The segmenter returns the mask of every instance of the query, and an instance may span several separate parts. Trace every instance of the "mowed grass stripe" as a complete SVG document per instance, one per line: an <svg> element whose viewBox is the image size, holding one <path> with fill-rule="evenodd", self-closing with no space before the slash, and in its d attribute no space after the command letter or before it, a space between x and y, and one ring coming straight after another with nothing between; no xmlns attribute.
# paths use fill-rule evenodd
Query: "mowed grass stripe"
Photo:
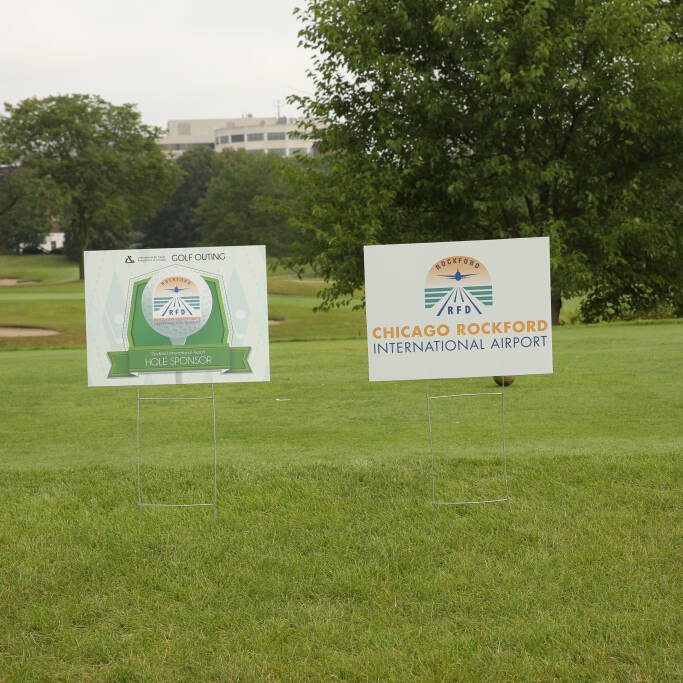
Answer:
<svg viewBox="0 0 683 683"><path fill-rule="evenodd" d="M31 291L6 293L0 290L0 301L12 302L48 301L84 300L84 292L79 292L65 291L61 292L39 291Z"/></svg>

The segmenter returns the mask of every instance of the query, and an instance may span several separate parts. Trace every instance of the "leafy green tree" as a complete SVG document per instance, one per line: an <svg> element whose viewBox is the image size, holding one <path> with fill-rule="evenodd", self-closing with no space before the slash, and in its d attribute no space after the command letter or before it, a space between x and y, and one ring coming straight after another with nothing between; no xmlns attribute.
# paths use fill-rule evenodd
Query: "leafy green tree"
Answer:
<svg viewBox="0 0 683 683"><path fill-rule="evenodd" d="M651 213L654 197L640 191L681 174L681 38L673 31L678 10L662 0L394 0L310 0L300 12L302 45L312 50L314 95L290 98L303 109L326 159L308 164L313 167L307 178L300 174L294 219L316 247L300 252L298 263L312 262L335 284L327 290L324 307L349 297L362 283L362 244L550 235L553 313L557 322L562 298L592 291L605 266L630 268L619 236L628 206L630 227L648 247L644 286L663 252L657 246L658 227L649 220L634 221ZM382 180L369 207L367 181L374 176ZM320 194L331 197L330 202L317 203Z"/></svg>
<svg viewBox="0 0 683 683"><path fill-rule="evenodd" d="M201 240L196 211L199 201L206 193L209 183L219 169L218 155L210 148L203 146L197 146L190 149L177 159L176 163L182 172L182 180L172 195L170 195L158 213L140 228L145 246L154 247L176 247L197 245Z"/></svg>
<svg viewBox="0 0 683 683"><path fill-rule="evenodd" d="M125 224L113 225L105 225L94 223L92 227L88 249L93 251L102 250L127 249L138 245L141 236L134 226ZM78 261L81 251L75 235L68 232L65 236L64 252L70 260Z"/></svg>
<svg viewBox="0 0 683 683"><path fill-rule="evenodd" d="M614 229L609 238L615 242L602 266L593 278L592 285L581 306L582 318L589 322L638 316L667 314L679 317L683 315L683 270L680 257L683 238L683 196L681 180L669 182L659 182L639 187L640 192L649 196L649 206L633 208L628 202L622 208L622 213L614 223Z"/></svg>
<svg viewBox="0 0 683 683"><path fill-rule="evenodd" d="M341 154L322 158L307 157L284 169L290 188L289 200L281 204L281 209L288 217L299 238L293 245L294 254L286 263L302 274L309 265L328 283L322 292L321 310L352 304L358 308L357 297L363 286L362 245L367 244L381 244L399 241L398 227L401 226L400 239L406 242L421 241L427 239L417 223L411 224L406 220L405 211L397 203L398 176L391 167L373 164L365 155L354 156Z"/></svg>
<svg viewBox="0 0 683 683"><path fill-rule="evenodd" d="M75 94L42 99L30 98L15 105L5 104L7 116L0 120L0 160L25 169L36 178L50 180L58 189L66 208L63 215L65 232L78 245L80 278L83 278L83 253L89 246L96 225L117 229L153 214L176 184L178 177L178 168L165 157L156 143L160 131L142 124L139 114L131 103L115 106L94 95Z"/></svg>
<svg viewBox="0 0 683 683"><path fill-rule="evenodd" d="M59 218L63 210L63 204L59 193L54 183L49 179L35 178L33 174L25 169L13 167L0 168L0 246L17 252L23 245L38 246L56 223L55 217Z"/></svg>
<svg viewBox="0 0 683 683"><path fill-rule="evenodd" d="M283 256L290 252L296 233L288 224L286 217L275 208L275 204L286 200L289 190L288 184L282 173L283 168L290 163L275 155L252 155L243 150L224 150L219 156L219 170L209 184L205 197L199 201L197 212L203 243L213 245L226 245L265 244L270 255Z"/></svg>

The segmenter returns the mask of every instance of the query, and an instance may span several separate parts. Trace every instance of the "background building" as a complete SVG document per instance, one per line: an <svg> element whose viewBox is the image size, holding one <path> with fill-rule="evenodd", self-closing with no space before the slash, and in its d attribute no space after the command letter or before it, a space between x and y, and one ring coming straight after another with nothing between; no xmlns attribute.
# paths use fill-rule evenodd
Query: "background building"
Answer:
<svg viewBox="0 0 683 683"><path fill-rule="evenodd" d="M53 227L43 241L39 248L46 252L53 252L57 251L60 252L64 249L65 243L65 234L61 228Z"/></svg>
<svg viewBox="0 0 683 683"><path fill-rule="evenodd" d="M168 121L168 133L158 140L160 147L171 156L178 156L191 147L199 145L207 146L219 152L226 148L244 149L251 153L260 154L268 153L283 156L289 156L295 153L313 154L315 141L302 138L299 128L299 119L282 116L278 117L256 118L251 115L245 117L230 119L206 119L174 120Z"/></svg>

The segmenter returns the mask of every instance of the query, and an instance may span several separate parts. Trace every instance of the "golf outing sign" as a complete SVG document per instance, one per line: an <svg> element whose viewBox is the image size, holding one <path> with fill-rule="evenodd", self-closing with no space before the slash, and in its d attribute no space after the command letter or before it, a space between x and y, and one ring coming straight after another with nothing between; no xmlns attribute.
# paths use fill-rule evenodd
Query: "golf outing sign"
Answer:
<svg viewBox="0 0 683 683"><path fill-rule="evenodd" d="M542 237L498 240L368 246L364 248L366 305L369 372L371 381L552 373L549 238Z"/></svg>
<svg viewBox="0 0 683 683"><path fill-rule="evenodd" d="M246 381L268 381L269 375L268 334L265 248L261 246L85 252L85 275L88 381L89 386L204 383Z"/></svg>

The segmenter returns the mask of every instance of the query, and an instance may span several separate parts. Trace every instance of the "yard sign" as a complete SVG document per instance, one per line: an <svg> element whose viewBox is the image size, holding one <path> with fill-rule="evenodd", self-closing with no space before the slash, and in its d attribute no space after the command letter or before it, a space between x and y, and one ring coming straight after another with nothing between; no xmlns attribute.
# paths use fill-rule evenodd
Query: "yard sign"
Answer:
<svg viewBox="0 0 683 683"><path fill-rule="evenodd" d="M85 289L88 377L88 386L104 386L269 381L269 358L265 246L154 249L85 252Z"/></svg>
<svg viewBox="0 0 683 683"><path fill-rule="evenodd" d="M369 246L364 247L367 330L370 381L401 380L552 373L552 357L549 256L549 238L543 237L498 240Z"/></svg>

